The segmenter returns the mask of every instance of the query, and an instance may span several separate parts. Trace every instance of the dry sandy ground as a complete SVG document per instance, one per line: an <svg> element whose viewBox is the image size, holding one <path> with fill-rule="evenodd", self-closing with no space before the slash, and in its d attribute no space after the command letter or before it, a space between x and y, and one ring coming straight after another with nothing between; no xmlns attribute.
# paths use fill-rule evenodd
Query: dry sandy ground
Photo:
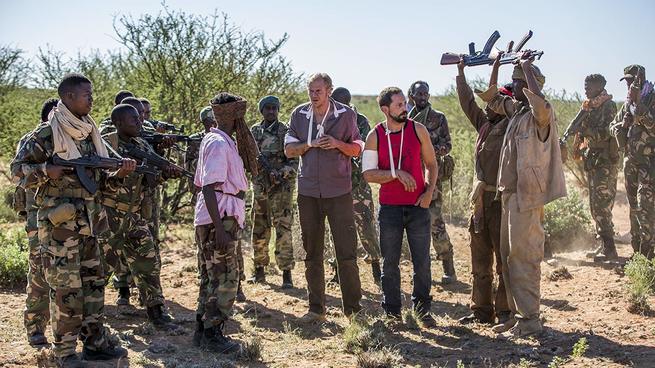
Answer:
<svg viewBox="0 0 655 368"><path fill-rule="evenodd" d="M460 282L447 286L438 285L442 273L440 264L433 262L433 312L437 317L438 327L431 329L413 329L406 326L383 327L385 336L382 345L393 350L399 366L457 366L458 362L465 367L548 366L556 356L565 357L571 353L573 345L582 337L587 338L588 348L583 357L570 360L558 366L573 367L655 367L655 318L632 314L627 311L626 279L620 267L595 264L585 259L583 251L556 254L556 261L542 264L542 309L546 330L542 337L527 340L509 341L498 339L486 325L459 326L456 319L467 314L470 295L468 233L464 227L448 226L455 245L457 268ZM263 351L260 360L255 362L229 359L195 348L191 343L197 287L195 268L195 250L190 230L176 227L168 232L162 256L164 261L162 282L169 309L184 329L185 334L173 336L153 330L146 322L145 312L135 308L120 310L115 306L116 293L109 287L106 294L107 325L117 332L130 351L128 360L95 365L103 367L227 367L231 366L278 367L352 367L357 365L357 355L345 352L343 333L349 322L339 313L339 289L332 286L327 288L329 311L328 322L319 326L300 325L297 320L307 309L303 264L298 264L294 271L296 290L279 290L281 275L273 270L267 275L269 284L262 286L247 285L245 291L250 301L238 305L235 317L228 325L227 330L235 339L251 341L255 336L261 339ZM0 367L21 367L47 364L48 349L37 351L27 345L22 324L23 292L0 291ZM360 269L364 298L362 302L367 315L380 316L380 291L372 281L368 265L360 261ZM625 240L628 228L625 195L618 197L615 213L619 239ZM409 307L411 287L411 263L403 261L403 300ZM550 281L548 277L552 271L564 265L573 278ZM619 244L619 253L623 258L632 254L629 244Z"/></svg>

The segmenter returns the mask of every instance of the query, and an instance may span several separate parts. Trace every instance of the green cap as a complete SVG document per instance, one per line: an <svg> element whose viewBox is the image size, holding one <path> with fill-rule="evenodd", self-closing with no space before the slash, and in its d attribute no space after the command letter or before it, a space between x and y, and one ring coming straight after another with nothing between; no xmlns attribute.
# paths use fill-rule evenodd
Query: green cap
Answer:
<svg viewBox="0 0 655 368"><path fill-rule="evenodd" d="M206 106L201 110L200 115L200 121L204 123L206 121L215 121L215 119L213 111L211 107L212 106Z"/></svg>
<svg viewBox="0 0 655 368"><path fill-rule="evenodd" d="M263 109L265 105L274 105L280 108L280 101L278 97L271 95L269 95L264 97L259 101L258 106L260 113Z"/></svg>
<svg viewBox="0 0 655 368"><path fill-rule="evenodd" d="M619 80L621 81L627 79L633 79L639 75L640 75L642 80L646 79L645 78L645 68L642 66L637 64L633 64L624 68L624 76Z"/></svg>

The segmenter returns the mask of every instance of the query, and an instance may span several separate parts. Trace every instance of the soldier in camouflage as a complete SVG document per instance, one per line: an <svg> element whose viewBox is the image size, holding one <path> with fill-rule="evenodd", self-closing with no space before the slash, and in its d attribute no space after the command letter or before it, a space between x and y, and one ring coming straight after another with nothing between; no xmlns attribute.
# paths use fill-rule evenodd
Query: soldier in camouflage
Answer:
<svg viewBox="0 0 655 368"><path fill-rule="evenodd" d="M451 138L449 132L447 120L443 113L432 108L429 102L429 85L423 81L416 81L410 88L410 95L415 105L409 113L409 118L424 125L428 130L438 159L439 175L432 202L429 208L431 215L431 230L434 248L438 259L442 260L444 274L441 279L443 284L451 283L457 280L455 272L453 254L453 246L447 233L442 211L443 201L443 182L445 170L450 158L448 155L452 148Z"/></svg>
<svg viewBox="0 0 655 368"><path fill-rule="evenodd" d="M99 192L91 193L86 190L75 173L61 166L53 165L51 160L55 153L64 160L78 158L84 155L109 156L93 119L88 115L92 107L92 84L87 78L79 74L68 74L58 86L58 93L61 99L50 116L50 124L41 125L20 148L11 165L14 181L25 188L38 189L36 201L40 204L37 216L38 234L44 271L50 290L51 325L54 338L53 351L59 367L82 367L86 366L75 353L78 336L84 343L82 358L86 360L105 360L124 357L128 350L111 345L103 325L104 290L105 278L96 236L107 229L107 216L100 202ZM122 168L115 172L93 169L86 170L101 188L123 178L136 168L135 160L123 159Z"/></svg>
<svg viewBox="0 0 655 368"><path fill-rule="evenodd" d="M48 341L44 334L47 323L50 317L49 306L49 287L46 280L42 262L39 242L38 238L37 219L38 206L35 200L35 191L17 186L14 202L14 207L21 217L25 218L26 224L25 229L27 234L29 251L28 256L28 267L26 296L26 306L24 312L24 324L27 334L29 344L33 346L47 345ZM36 129L47 123L49 113L58 103L59 99L49 99L44 102L41 112L41 122ZM17 153L33 133L29 132L22 137L17 147Z"/></svg>
<svg viewBox="0 0 655 368"><path fill-rule="evenodd" d="M380 256L379 236L376 227L375 211L371 188L369 184L364 180L361 169L361 157L352 157L352 189L353 205L355 222L359 239L366 253L364 260L371 265L373 279L376 284L380 283L381 270L380 267ZM331 97L336 101L351 107L357 114L357 124L361 137L365 139L371 130L369 122L366 116L357 112L354 106L350 106L351 98L351 94L346 88L340 87L333 90ZM333 266L334 276L331 281L338 283L338 274L336 271L336 262L334 262L334 249L331 241L326 243L326 251L331 254L332 261L329 263Z"/></svg>
<svg viewBox="0 0 655 368"><path fill-rule="evenodd" d="M158 244L159 226L159 218L161 203L160 194L161 186L159 182L157 185L148 186L145 190L144 197L140 210L142 218L145 220L155 242L155 250L157 259L161 265L160 249ZM113 286L117 289L119 293L116 304L122 306L130 304L130 287L133 283L132 275L126 259L122 255L118 261L112 265L113 276L112 279ZM153 132L155 129L144 127L145 122L145 109L142 103L138 98L132 97L126 97L120 102L133 106L138 112L142 130ZM116 127L112 121L112 125L100 130L101 134L105 137L116 137ZM175 143L170 140L165 140L156 146L156 151L161 155L164 149L170 147ZM140 299L141 304L145 306L145 295L141 294Z"/></svg>
<svg viewBox="0 0 655 368"><path fill-rule="evenodd" d="M610 126L616 115L616 106L611 96L605 90L606 80L601 74L593 74L586 77L584 85L587 99L583 103L579 112L569 126L567 137L571 134L579 134L580 139L575 140L581 146L572 148L580 152L587 177L591 213L596 225L597 237L601 239L602 245L594 255L596 260L614 260L618 257L614 240L614 228L612 220L612 210L616 193L619 155L618 148L616 141L610 134Z"/></svg>
<svg viewBox="0 0 655 368"><path fill-rule="evenodd" d="M251 131L260 151L260 165L259 174L253 178L253 206L251 210L253 258L255 273L249 281L253 283L265 283L265 268L269 263L269 245L271 234L271 228L275 228L275 252L276 264L283 273L282 288L293 288L291 272L295 265L292 240L293 206L292 201L293 187L296 177L298 160L287 158L284 153L284 138L288 130L288 126L278 120L280 105L279 99L274 96L266 96L259 101L259 110L263 117L261 122L252 126Z"/></svg>
<svg viewBox="0 0 655 368"><path fill-rule="evenodd" d="M163 173L149 174L134 172L115 185L109 185L103 196L103 203L109 219L110 231L105 233L99 240L100 245L103 250L109 273L116 267L123 267L127 266L144 300L149 320L158 328L170 328L171 317L163 311L164 300L160 279L161 263L158 257L154 240L146 221L142 215L141 208L144 201L149 199L146 195L148 188L167 178L179 177L180 172L173 165ZM114 149L121 156L128 157L130 148L135 147L155 155L151 146L140 137L141 123L137 109L127 104L121 104L113 108L111 118L118 131L102 137L110 142ZM126 265L122 264L121 260L125 261Z"/></svg>
<svg viewBox="0 0 655 368"><path fill-rule="evenodd" d="M630 208L630 231L633 250L651 258L655 257L655 93L652 82L646 80L645 70L643 66L637 65L629 65L624 70L624 77L620 79L625 81L628 88L628 95L625 102L619 111L611 129L612 135L616 137L619 148L625 151L624 166L624 171L626 191Z"/></svg>

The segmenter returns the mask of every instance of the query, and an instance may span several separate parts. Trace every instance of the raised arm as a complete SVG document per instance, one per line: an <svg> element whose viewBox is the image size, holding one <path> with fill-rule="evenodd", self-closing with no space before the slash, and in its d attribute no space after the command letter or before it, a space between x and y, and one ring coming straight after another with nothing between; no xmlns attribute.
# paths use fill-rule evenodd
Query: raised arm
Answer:
<svg viewBox="0 0 655 368"><path fill-rule="evenodd" d="M464 113L473 126L478 132L482 125L488 121L487 117L483 110L477 104L472 90L466 81L464 70L465 65L462 59L458 65L459 74L456 78L456 89L460 105Z"/></svg>

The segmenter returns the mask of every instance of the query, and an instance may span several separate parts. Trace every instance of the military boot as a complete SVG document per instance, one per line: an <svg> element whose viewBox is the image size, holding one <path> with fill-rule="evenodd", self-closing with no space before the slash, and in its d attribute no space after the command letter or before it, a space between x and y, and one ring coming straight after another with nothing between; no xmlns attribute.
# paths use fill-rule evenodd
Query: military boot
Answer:
<svg viewBox="0 0 655 368"><path fill-rule="evenodd" d="M48 341L43 332L38 332L38 331L28 336L28 339L29 345L34 346L38 346L47 345Z"/></svg>
<svg viewBox="0 0 655 368"><path fill-rule="evenodd" d="M293 288L293 284L291 270L284 270L283 273L282 283L281 288L284 289L289 289Z"/></svg>
<svg viewBox="0 0 655 368"><path fill-rule="evenodd" d="M130 305L130 291L129 287L120 287L118 291L119 296L118 297L116 301L116 305L121 306L126 306Z"/></svg>
<svg viewBox="0 0 655 368"><path fill-rule="evenodd" d="M157 328L170 328L175 326L171 323L172 319L168 314L163 311L163 305L158 305L151 307L147 307L146 311L149 321Z"/></svg>
<svg viewBox="0 0 655 368"><path fill-rule="evenodd" d="M613 236L602 236L601 238L603 243L601 252L598 253L594 258L594 262L613 261L617 260L618 256Z"/></svg>
<svg viewBox="0 0 655 368"><path fill-rule="evenodd" d="M74 354L59 358L56 359L56 363L57 367L62 368L83 368L87 367L87 363L81 360L77 355L78 354Z"/></svg>
<svg viewBox="0 0 655 368"><path fill-rule="evenodd" d="M202 315L197 314L196 317L196 327L194 332L193 341L193 345L198 347L201 343L203 337L204 329L204 323L202 319Z"/></svg>
<svg viewBox="0 0 655 368"><path fill-rule="evenodd" d="M247 299L243 291L242 286L241 280L239 280L237 292L236 297L236 301L242 303L240 302L245 302Z"/></svg>
<svg viewBox="0 0 655 368"><path fill-rule="evenodd" d="M108 344L105 348L94 350L89 349L85 346L83 347L82 358L84 360L90 361L105 360L111 360L120 358L124 357L128 355L128 351L124 348Z"/></svg>
<svg viewBox="0 0 655 368"><path fill-rule="evenodd" d="M452 253L449 253L442 261L444 273L442 277L441 284L450 284L457 281L456 273L454 265L454 261Z"/></svg>
<svg viewBox="0 0 655 368"><path fill-rule="evenodd" d="M381 281L381 270L379 261L375 260L377 261L372 261L371 266L373 279L376 284L380 285Z"/></svg>
<svg viewBox="0 0 655 368"><path fill-rule="evenodd" d="M264 267L257 267L256 266L254 275L249 279L246 281L250 284L265 283L266 281L265 271Z"/></svg>
<svg viewBox="0 0 655 368"><path fill-rule="evenodd" d="M227 354L237 352L240 350L240 343L234 342L231 338L224 336L223 331L223 324L221 323L220 325L204 329L203 334L201 341L201 346L207 349L218 353Z"/></svg>

